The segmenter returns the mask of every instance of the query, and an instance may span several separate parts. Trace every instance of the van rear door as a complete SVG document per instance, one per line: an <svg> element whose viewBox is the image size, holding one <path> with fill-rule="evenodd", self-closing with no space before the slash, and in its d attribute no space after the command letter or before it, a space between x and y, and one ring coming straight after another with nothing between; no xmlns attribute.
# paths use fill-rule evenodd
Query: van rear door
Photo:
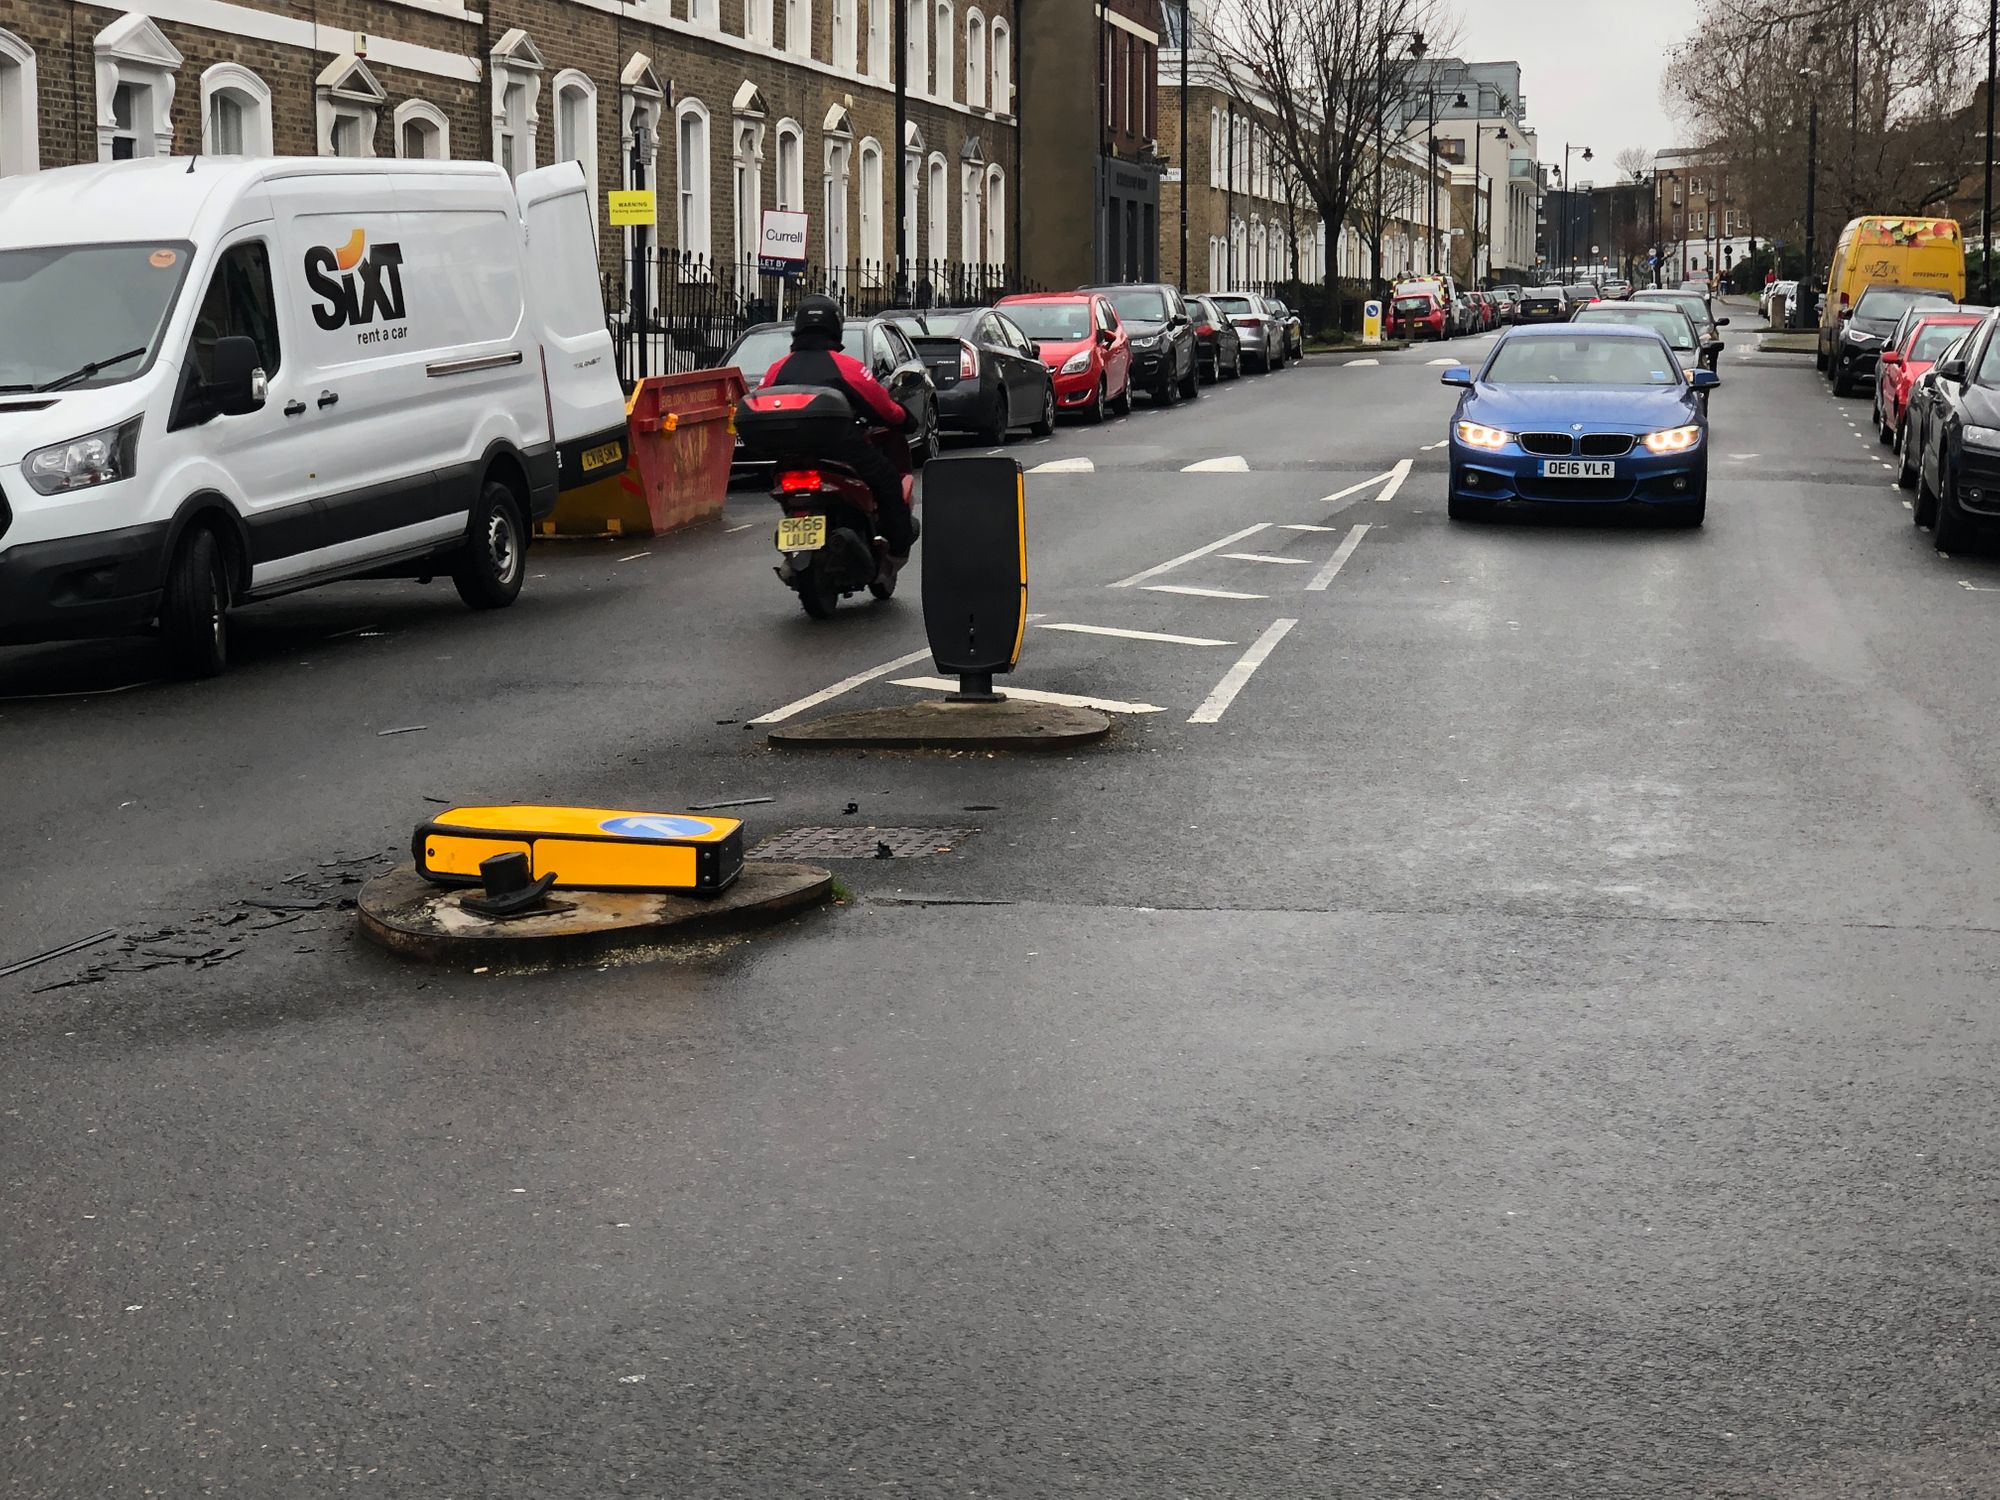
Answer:
<svg viewBox="0 0 2000 1500"><path fill-rule="evenodd" d="M516 183L525 240L531 312L537 323L558 457L560 485L564 491L623 472L627 458L626 408L604 310L595 231L595 210L582 169L572 160L522 174Z"/></svg>

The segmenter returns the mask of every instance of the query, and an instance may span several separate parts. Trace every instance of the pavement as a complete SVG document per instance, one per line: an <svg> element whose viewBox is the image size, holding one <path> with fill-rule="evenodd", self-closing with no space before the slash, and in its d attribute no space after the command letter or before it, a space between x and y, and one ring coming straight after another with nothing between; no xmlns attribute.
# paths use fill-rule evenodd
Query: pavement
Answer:
<svg viewBox="0 0 2000 1500"><path fill-rule="evenodd" d="M0 651L6 917L0 963L100 935L90 947L0 979L3 1489L25 1495L1416 1497L1985 1496L2000 1494L2000 1020L2000 560L1936 554L1854 401L1736 328L1714 400L1709 524L1693 533L1595 518L1453 526L1443 513L1444 359L1475 358L1490 340L1325 358L1010 450L1028 464L1032 623L1017 687L1098 703L1118 720L1105 745L1042 757L769 751L762 731L799 713L899 704L932 691L915 597L808 621L770 573L768 499L735 494L722 525L678 539L538 548L518 606L475 617L445 587L351 584L244 611L229 676L175 685L139 642ZM831 826L901 856L834 860L845 904L658 963L464 975L402 965L360 941L342 904L439 804L533 799L669 809L750 798L748 840Z"/></svg>

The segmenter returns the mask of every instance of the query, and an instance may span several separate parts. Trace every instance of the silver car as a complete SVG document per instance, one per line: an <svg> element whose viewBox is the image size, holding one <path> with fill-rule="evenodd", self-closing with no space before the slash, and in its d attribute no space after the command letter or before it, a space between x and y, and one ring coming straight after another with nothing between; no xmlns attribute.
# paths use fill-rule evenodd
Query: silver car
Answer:
<svg viewBox="0 0 2000 1500"><path fill-rule="evenodd" d="M1209 293L1209 298L1238 331L1243 359L1264 373L1282 369L1290 357L1289 321L1279 315L1266 298L1247 292Z"/></svg>

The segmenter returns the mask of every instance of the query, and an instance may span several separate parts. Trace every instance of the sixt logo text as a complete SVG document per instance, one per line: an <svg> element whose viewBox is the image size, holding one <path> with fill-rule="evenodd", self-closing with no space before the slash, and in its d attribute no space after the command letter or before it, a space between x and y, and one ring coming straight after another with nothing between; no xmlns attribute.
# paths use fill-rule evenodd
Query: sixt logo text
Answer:
<svg viewBox="0 0 2000 1500"><path fill-rule="evenodd" d="M399 243L389 242L368 246L364 230L356 229L341 248L316 247L305 253L304 267L307 283L319 299L311 310L319 327L331 333L350 326L364 327L377 321L400 322L407 317L400 271L402 256ZM362 334L363 341L376 341L384 335L378 334L372 339Z"/></svg>

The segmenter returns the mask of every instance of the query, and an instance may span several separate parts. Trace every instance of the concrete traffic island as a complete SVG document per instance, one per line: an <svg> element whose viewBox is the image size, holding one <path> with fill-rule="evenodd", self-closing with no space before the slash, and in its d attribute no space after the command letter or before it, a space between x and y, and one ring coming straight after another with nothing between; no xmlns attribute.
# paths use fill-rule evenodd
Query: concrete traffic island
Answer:
<svg viewBox="0 0 2000 1500"><path fill-rule="evenodd" d="M1111 716L1096 709L1006 697L998 701L952 701L941 699L842 713L813 721L775 726L767 733L767 745L792 749L906 749L1014 751L1055 751L1102 740L1110 733Z"/></svg>
<svg viewBox="0 0 2000 1500"><path fill-rule="evenodd" d="M497 921L464 908L463 898L480 896L479 888L444 889L422 878L408 863L365 884L356 902L361 930L371 941L403 958L458 967L590 961L615 952L741 932L769 925L826 902L832 896L833 878L828 870L806 865L751 861L744 864L740 877L722 893L707 897L559 890L549 897L548 909Z"/></svg>

